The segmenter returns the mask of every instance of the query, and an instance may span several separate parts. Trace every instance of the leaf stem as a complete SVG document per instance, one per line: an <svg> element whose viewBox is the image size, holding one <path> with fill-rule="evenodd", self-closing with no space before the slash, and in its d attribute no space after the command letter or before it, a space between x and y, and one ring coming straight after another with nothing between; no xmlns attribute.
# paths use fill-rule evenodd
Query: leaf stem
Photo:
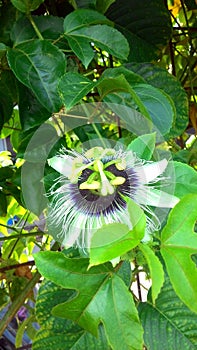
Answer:
<svg viewBox="0 0 197 350"><path fill-rule="evenodd" d="M44 40L44 39L38 28L31 15L32 14L28 14L28 18L35 31L37 35L40 40Z"/></svg>
<svg viewBox="0 0 197 350"><path fill-rule="evenodd" d="M106 145L102 137L102 136L99 131L96 125L94 124L96 123L92 123L93 128L98 136L104 148L106 148Z"/></svg>

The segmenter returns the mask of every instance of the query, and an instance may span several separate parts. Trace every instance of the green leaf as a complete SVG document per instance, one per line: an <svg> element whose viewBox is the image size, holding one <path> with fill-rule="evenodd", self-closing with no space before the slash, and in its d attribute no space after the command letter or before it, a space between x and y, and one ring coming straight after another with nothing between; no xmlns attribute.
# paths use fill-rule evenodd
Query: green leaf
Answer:
<svg viewBox="0 0 197 350"><path fill-rule="evenodd" d="M144 236L145 231L146 219L144 213L138 205L131 200L128 205L128 214L130 215L131 223L133 228L129 230L128 226L124 224L120 223L115 223L104 225L94 233L91 241L90 254L90 266L97 265L106 262L124 254L132 249L138 245L140 241Z"/></svg>
<svg viewBox="0 0 197 350"><path fill-rule="evenodd" d="M142 348L142 331L131 293L128 290L121 278L113 274L110 265L102 265L88 269L89 259L68 259L63 253L51 252L44 251L35 255L36 264L41 274L50 280L65 288L73 289L78 292L76 296L70 300L53 308L53 315L59 317L68 318L76 322L82 327L96 336L98 332L98 326L101 321L104 326L107 339L113 350L129 350L127 349L136 350Z"/></svg>
<svg viewBox="0 0 197 350"><path fill-rule="evenodd" d="M30 13L32 11L36 10L40 5L40 4L44 2L44 0L11 0L12 4L20 11L24 13Z"/></svg>
<svg viewBox="0 0 197 350"><path fill-rule="evenodd" d="M130 288L132 280L132 277L131 264L129 260L125 260L120 262L122 263L119 265L119 269L117 270L117 274L124 282L128 288Z"/></svg>
<svg viewBox="0 0 197 350"><path fill-rule="evenodd" d="M90 254L90 266L98 265L113 259L125 253L135 247L139 242L133 239L132 234L127 225L119 223L112 223L107 225L104 225L94 233L91 241Z"/></svg>
<svg viewBox="0 0 197 350"><path fill-rule="evenodd" d="M100 82L98 80L98 90L100 94L102 99L107 102L122 104L129 106L132 108L138 108L141 113L147 118L151 119L153 123L159 130L162 135L166 134L170 129L172 125L175 113L175 110L173 102L170 97L170 96L161 90L153 87L151 85L140 82L140 78L139 75L131 75L127 71L122 70L123 75L117 76L116 69L111 70L107 70L101 77ZM135 83L138 81L139 83Z"/></svg>
<svg viewBox="0 0 197 350"><path fill-rule="evenodd" d="M142 252L148 264L150 272L150 274L152 282L152 289L151 287L152 299L154 305L157 298L159 293L164 282L164 273L162 265L160 261L153 251L148 245L144 244L140 244L139 247L139 248Z"/></svg>
<svg viewBox="0 0 197 350"><path fill-rule="evenodd" d="M168 350L172 349L187 350L195 350L197 345L197 315L187 308L177 296L172 287L169 278L165 275L165 282L154 306L150 299L145 303L140 303L139 308L139 315L143 325L144 331L144 338L146 347L150 350ZM185 287L182 283L182 289Z"/></svg>
<svg viewBox="0 0 197 350"><path fill-rule="evenodd" d="M169 131L172 126L173 121L175 117L175 110L173 102L169 95L158 89L150 85L146 84L138 84L134 86L133 85L133 89L142 102L146 108L150 115L154 125L155 125L162 135L165 135Z"/></svg>
<svg viewBox="0 0 197 350"><path fill-rule="evenodd" d="M71 33L71 32L84 27L93 25L98 24L107 24L111 25L112 23L107 17L100 13L96 11L88 9L80 9L70 13L70 14L65 17L64 24L64 29L66 33Z"/></svg>
<svg viewBox="0 0 197 350"><path fill-rule="evenodd" d="M150 134L146 134L138 137L134 140L128 145L127 149L132 151L141 159L150 160L152 157L155 147L156 137L156 133L152 133Z"/></svg>
<svg viewBox="0 0 197 350"><path fill-rule="evenodd" d="M182 134L188 124L188 101L187 94L181 85L181 83L171 74L165 69L160 68L154 64L148 63L141 64L137 63L130 63L125 66L129 69L138 74L145 79L147 83L151 84L153 86L162 90L171 97L174 103L176 111L175 120L168 135L164 136L170 138L178 136Z"/></svg>
<svg viewBox="0 0 197 350"><path fill-rule="evenodd" d="M171 282L178 296L192 311L197 312L197 282L196 284L197 276L197 269L195 264L190 255L197 253L197 234L191 231L197 218L197 195L193 194L189 194L182 198L182 199L172 210L169 216L168 221L161 234L161 253L164 259Z"/></svg>
<svg viewBox="0 0 197 350"><path fill-rule="evenodd" d="M52 310L58 303L66 301L73 295L73 291L60 287L50 281L44 281L39 289L36 305L36 315L41 328L38 332L33 343L33 350L53 350L55 345L56 350L75 350L90 349L91 347L94 349L101 350L105 349L110 350L109 346L106 339L103 327L99 327L98 339L78 326L71 321L62 318L56 317L52 315Z"/></svg>
<svg viewBox="0 0 197 350"><path fill-rule="evenodd" d="M58 86L60 94L61 97L63 102L67 109L68 110L76 104L95 86L95 82L92 82L91 80L80 74L76 73L69 72L64 75L60 80L59 86Z"/></svg>
<svg viewBox="0 0 197 350"><path fill-rule="evenodd" d="M50 43L46 40L40 40L31 40L24 43L20 44L14 48L9 50L7 55L9 64L17 78L26 86L30 88L43 106L50 112L58 112L61 106L61 102L57 90L57 86L59 79L65 72L65 57L61 51L55 46Z"/></svg>
<svg viewBox="0 0 197 350"><path fill-rule="evenodd" d="M91 43L92 43L101 49L104 50L118 58L126 60L129 52L129 47L127 42L124 36L119 32L115 29L105 24L111 24L109 20L103 15L95 11L91 10L80 9L73 12L67 16L64 21L64 34L71 48L76 55L82 62L86 68L87 68L94 56L93 47L91 47Z"/></svg>
<svg viewBox="0 0 197 350"><path fill-rule="evenodd" d="M145 83L145 80L139 75L135 73L130 70L125 68L124 66L119 66L121 67L108 68L103 72L102 77L103 78L113 78L120 77L120 75L124 75L125 78L130 85L131 87L135 84Z"/></svg>
<svg viewBox="0 0 197 350"><path fill-rule="evenodd" d="M38 15L40 16L32 16L32 18L39 30L43 38L46 39L50 40L51 42L57 39L59 39L60 35L62 35L63 31L63 18L52 16L46 15L48 16L42 15L44 16ZM37 36L35 31L32 25L29 20L25 17L22 17L17 20L14 24L11 31L10 35L13 42L14 42L15 46L25 41L27 41L33 39L37 39Z"/></svg>
<svg viewBox="0 0 197 350"><path fill-rule="evenodd" d="M173 163L175 174L175 188L174 193L177 197L181 198L185 195L191 193L196 194L197 192L197 172L190 166L189 165L174 161Z"/></svg>
<svg viewBox="0 0 197 350"><path fill-rule="evenodd" d="M145 106L135 92L122 74L119 76L114 78L110 77L102 78L98 82L97 88L102 99L107 102L109 102L107 101L114 102L109 99L109 93L110 95L114 93L115 93L121 96L122 91L128 93L129 95L129 99L134 101L137 106L138 106L139 110L146 118L150 120L151 118Z"/></svg>

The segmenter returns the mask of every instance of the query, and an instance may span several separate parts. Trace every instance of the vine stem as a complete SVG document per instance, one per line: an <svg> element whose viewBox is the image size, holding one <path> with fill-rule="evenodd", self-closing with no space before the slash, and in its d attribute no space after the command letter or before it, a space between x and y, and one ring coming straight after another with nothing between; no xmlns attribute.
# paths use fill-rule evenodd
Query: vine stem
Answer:
<svg viewBox="0 0 197 350"><path fill-rule="evenodd" d="M31 15L32 14L28 14L28 18L36 33L39 39L44 40L44 39L38 28Z"/></svg>
<svg viewBox="0 0 197 350"><path fill-rule="evenodd" d="M41 276L39 272L37 271L34 275L32 279L27 283L25 287L21 292L19 296L14 300L7 312L3 317L0 322L0 338L11 321L15 315L16 313L24 303L28 295L36 284L37 283L39 282Z"/></svg>

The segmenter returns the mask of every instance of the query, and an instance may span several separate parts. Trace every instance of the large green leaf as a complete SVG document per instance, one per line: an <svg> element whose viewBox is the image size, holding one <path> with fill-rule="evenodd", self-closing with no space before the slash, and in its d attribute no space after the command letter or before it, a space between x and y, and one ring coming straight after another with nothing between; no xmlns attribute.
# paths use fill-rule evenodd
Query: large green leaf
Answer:
<svg viewBox="0 0 197 350"><path fill-rule="evenodd" d="M138 109L144 116L152 120L153 123L162 135L166 134L170 129L173 123L175 110L173 102L170 98L171 97L161 90L154 87L148 84L144 84L140 79L139 75L129 74L127 69L126 71L118 69L109 69L102 76L102 77L98 83L98 89L101 96L106 102L110 102L114 103L123 104L132 108ZM117 71L123 71L121 75L117 76Z"/></svg>
<svg viewBox="0 0 197 350"><path fill-rule="evenodd" d="M64 21L64 34L71 48L76 55L82 62L86 68L94 57L94 53L93 48L90 43L92 43L101 49L104 50L118 58L126 60L129 52L129 47L127 42L124 36L119 32L115 29L107 25L105 25L110 23L105 16L95 11L91 10L80 9L73 12L67 16Z"/></svg>
<svg viewBox="0 0 197 350"><path fill-rule="evenodd" d="M15 47L9 50L7 55L9 64L15 75L21 82L32 90L39 101L49 112L57 112L61 106L61 102L57 90L57 86L59 79L65 72L65 57L61 51L55 46L45 40L30 40Z"/></svg>
<svg viewBox="0 0 197 350"><path fill-rule="evenodd" d="M168 221L161 234L161 252L164 259L171 282L177 294L184 303L193 311L197 313L197 302L196 304L197 296L197 268L194 262L191 258L192 254L197 254L197 234L191 231L197 218L197 194L189 194L182 198L182 199L172 210L169 216Z"/></svg>
<svg viewBox="0 0 197 350"><path fill-rule="evenodd" d="M132 87L148 111L152 119L153 123L157 128L162 135L164 135L169 131L172 126L175 115L174 103L173 102L169 95L154 87L147 84L139 84Z"/></svg>
<svg viewBox="0 0 197 350"><path fill-rule="evenodd" d="M26 13L28 13L35 10L36 9L40 6L40 4L44 2L44 0L11 0L12 4L20 11Z"/></svg>
<svg viewBox="0 0 197 350"><path fill-rule="evenodd" d="M144 338L146 347L150 350L195 350L197 346L197 315L188 309L177 296L173 289L168 277L166 276L164 285L156 301L155 305L149 300L145 303L141 303L139 306L139 313L144 329ZM183 284L181 288L185 288Z"/></svg>
<svg viewBox="0 0 197 350"><path fill-rule="evenodd" d="M133 64L127 64L126 67L132 71L138 74L146 80L146 82L157 88L161 89L171 97L174 103L176 110L176 115L175 122L172 126L170 131L168 135L168 138L177 136L181 134L185 129L188 123L188 100L187 95L185 91L182 87L179 81L167 71L150 63L140 64L135 63Z"/></svg>
<svg viewBox="0 0 197 350"><path fill-rule="evenodd" d="M33 350L53 350L54 346L58 350L84 350L92 348L96 350L111 349L107 343L104 331L102 327L99 327L99 332L98 339L71 321L61 318L53 316L52 311L53 307L59 303L67 301L73 294L73 291L60 287L49 281L44 281L39 289L36 305L36 316L41 328L37 334L33 344Z"/></svg>
<svg viewBox="0 0 197 350"><path fill-rule="evenodd" d="M131 199L128 203L128 214L132 227L133 228L129 230L128 226L122 223L115 223L104 225L94 233L91 241L90 256L90 265L97 265L106 262L124 254L132 249L138 245L143 237L144 237L146 224L146 218L144 213L142 209L134 202Z"/></svg>
<svg viewBox="0 0 197 350"><path fill-rule="evenodd" d="M99 93L101 97L104 101L109 102L128 105L130 107L134 107L134 106L139 109L139 110L146 118L150 120L151 119L150 115L147 110L145 105L138 96L134 90L130 85L125 78L123 74L119 75L121 76L113 77L104 77L100 79L97 86Z"/></svg>
<svg viewBox="0 0 197 350"><path fill-rule="evenodd" d="M131 50L130 51L129 60L136 62L147 62L157 57L160 48L166 45L171 36L171 22L169 13L162 0L141 0L139 7L134 0L116 0L116 2L112 4L106 14L108 18L114 21L118 29L122 31L129 41Z"/></svg>
<svg viewBox="0 0 197 350"><path fill-rule="evenodd" d="M88 269L89 259L68 259L64 254L55 252L40 252L33 257L35 257L37 267L43 276L63 287L76 290L78 293L70 300L53 308L53 315L59 317L68 318L76 322L82 327L96 336L98 332L98 326L101 321L104 326L107 339L113 350L119 349L126 350L130 349L141 350L142 346L142 331L131 293L128 290L121 278L114 274L110 265L101 265Z"/></svg>

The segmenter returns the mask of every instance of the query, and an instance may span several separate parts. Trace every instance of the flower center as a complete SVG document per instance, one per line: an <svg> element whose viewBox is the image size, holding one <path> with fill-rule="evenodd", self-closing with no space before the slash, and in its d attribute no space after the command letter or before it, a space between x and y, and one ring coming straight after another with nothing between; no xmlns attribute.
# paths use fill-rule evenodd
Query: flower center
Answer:
<svg viewBox="0 0 197 350"><path fill-rule="evenodd" d="M96 159L92 162L86 165L86 169L90 170L90 172L84 171L85 169L82 172L81 180L79 186L79 190L88 190L94 194L100 196L105 196L112 195L116 190L117 186L124 184L126 180L124 173L123 165L121 159L113 159L107 162L101 159ZM118 172L122 172L121 176L115 175L117 169Z"/></svg>
<svg viewBox="0 0 197 350"><path fill-rule="evenodd" d="M125 154L122 152L117 152L112 149L104 149L100 147L96 147L89 150L82 155L74 159L72 165L72 171L69 178L71 183L70 184L71 197L75 204L76 208L86 214L96 216L102 213L104 216L117 211L121 210L126 207L126 202L125 198L129 197L133 198L138 182L137 176L134 169L127 164Z"/></svg>

